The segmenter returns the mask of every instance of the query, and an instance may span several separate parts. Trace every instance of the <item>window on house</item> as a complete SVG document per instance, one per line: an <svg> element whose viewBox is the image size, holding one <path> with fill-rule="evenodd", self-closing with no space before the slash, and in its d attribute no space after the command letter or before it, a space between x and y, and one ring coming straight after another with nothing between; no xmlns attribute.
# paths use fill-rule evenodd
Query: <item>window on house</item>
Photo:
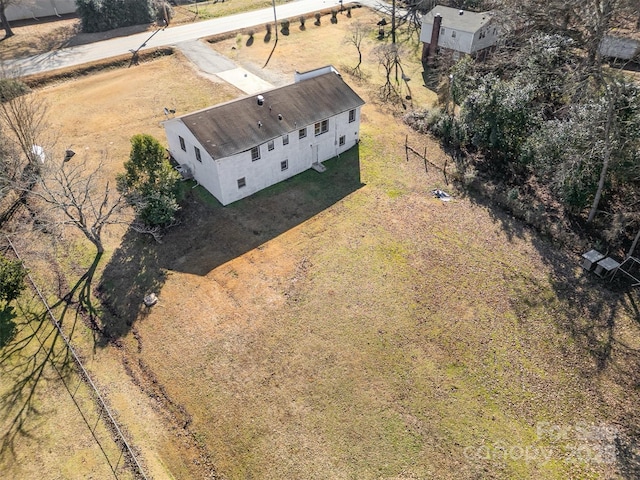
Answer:
<svg viewBox="0 0 640 480"><path fill-rule="evenodd" d="M288 134L286 134L282 136L282 141L283 145L288 145L289 143L289 138Z"/></svg>
<svg viewBox="0 0 640 480"><path fill-rule="evenodd" d="M260 159L260 147L258 146L251 148L251 155L252 161L256 161L256 160Z"/></svg>
<svg viewBox="0 0 640 480"><path fill-rule="evenodd" d="M281 161L281 171L284 171L288 169L288 160L283 160L285 161Z"/></svg>
<svg viewBox="0 0 640 480"><path fill-rule="evenodd" d="M186 146L185 141L183 137L179 136L179 140L180 146L181 149L186 152Z"/></svg>
<svg viewBox="0 0 640 480"><path fill-rule="evenodd" d="M443 35L445 34L445 29L443 26L440 31L440 34Z"/></svg>
<svg viewBox="0 0 640 480"><path fill-rule="evenodd" d="M339 137L339 146L343 146L345 144L346 138L344 135Z"/></svg>
<svg viewBox="0 0 640 480"><path fill-rule="evenodd" d="M299 139L302 139L306 137L307 133L307 129L305 128L299 130Z"/></svg>
<svg viewBox="0 0 640 480"><path fill-rule="evenodd" d="M452 31L451 37L452 36L454 39L456 36L456 31Z"/></svg>
<svg viewBox="0 0 640 480"><path fill-rule="evenodd" d="M321 122L319 122L315 124L314 128L315 132L315 136L317 136L327 132L328 130L328 120L324 120Z"/></svg>
<svg viewBox="0 0 640 480"><path fill-rule="evenodd" d="M200 149L198 147L194 147L196 160L200 162L202 162Z"/></svg>
<svg viewBox="0 0 640 480"><path fill-rule="evenodd" d="M274 142L273 140L268 142L268 151L270 151L274 150Z"/></svg>
<svg viewBox="0 0 640 480"><path fill-rule="evenodd" d="M238 188L242 188L246 186L246 179L247 178L243 177L237 180L237 182Z"/></svg>
<svg viewBox="0 0 640 480"><path fill-rule="evenodd" d="M355 121L355 109L349 111L349 123L351 123Z"/></svg>

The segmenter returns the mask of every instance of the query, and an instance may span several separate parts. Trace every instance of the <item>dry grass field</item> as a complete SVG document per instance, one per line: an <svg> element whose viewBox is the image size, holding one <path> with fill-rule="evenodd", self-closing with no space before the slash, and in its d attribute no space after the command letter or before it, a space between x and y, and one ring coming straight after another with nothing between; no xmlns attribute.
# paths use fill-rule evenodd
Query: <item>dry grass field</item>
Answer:
<svg viewBox="0 0 640 480"><path fill-rule="evenodd" d="M88 386L77 373L63 345L62 339L56 336L54 328L42 314L42 305L34 298L23 298L16 309L20 319L15 322L16 337L8 347L0 349L0 371L3 379L0 385L0 425L1 439L0 470L6 479L48 478L82 479L91 478L109 478L115 475L123 480L135 478L120 453L119 446L112 440L112 433L93 400Z"/></svg>
<svg viewBox="0 0 640 480"><path fill-rule="evenodd" d="M403 108L381 105L374 96L382 77L369 53L377 41L372 37L365 40L364 80L344 77L364 99L360 147L328 163L324 175L311 171L224 208L203 190L187 184L180 225L167 232L161 244L122 230L112 229L96 292L104 302L102 326L110 338L100 337L78 322L73 338L153 478L197 478L260 479L329 478L333 479L636 478L640 469L636 448L639 332L636 299L585 275L577 266L577 256L563 252L496 209L447 185L440 172L405 154L404 139L439 165L447 158L437 144L408 130L398 117ZM41 89L40 94L51 102L52 121L63 143L94 162L107 150L110 163L104 179L112 179L128 153L128 136L144 132L162 138L162 107L173 106L179 114L240 95L233 87L200 78L178 54L125 70L113 70ZM350 24L358 20L372 27L379 17L361 8L349 20L341 15L337 24L308 25L304 32L292 24L290 35L282 36L267 69L261 69L272 47L257 32L252 46L242 34L212 45L244 67L273 81L329 63L346 73L345 65L355 65L356 50L342 43ZM66 273L71 283L91 261L91 249L71 232L52 253L27 236L19 244L51 295L57 290L56 268ZM422 86L420 62L408 51L405 63L415 105L429 106L436 97ZM429 195L432 188L449 189L455 199L447 204ZM154 290L161 300L152 309L142 310L141 297ZM35 447L22 439L27 452Z"/></svg>

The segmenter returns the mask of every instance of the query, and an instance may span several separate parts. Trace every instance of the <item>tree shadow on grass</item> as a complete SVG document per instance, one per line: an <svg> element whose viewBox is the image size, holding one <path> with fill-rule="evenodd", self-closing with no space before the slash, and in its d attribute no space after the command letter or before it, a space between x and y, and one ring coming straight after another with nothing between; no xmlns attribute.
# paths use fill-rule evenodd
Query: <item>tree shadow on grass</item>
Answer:
<svg viewBox="0 0 640 480"><path fill-rule="evenodd" d="M69 375L73 368L73 363L57 331L47 319L47 313L31 305L21 306L20 316L24 320L14 325L13 338L0 349L0 370L5 388L0 399L0 418L6 427L0 438L0 456L15 455L15 441L21 437L37 437L40 424L46 421L47 408L41 399L36 401L39 384L44 381L56 381ZM52 365L56 374L50 370Z"/></svg>
<svg viewBox="0 0 640 480"><path fill-rule="evenodd" d="M511 303L524 332L533 336L537 334L535 323L542 318L547 319L561 336L567 339L566 343L555 346L558 356L564 359L579 378L586 395L590 396L603 410L605 416L597 421L603 425L614 425L613 433L603 446L614 452L612 460L623 478L637 478L640 471L640 418L637 408L640 398L640 308L637 289L631 289L629 282L619 276L612 281L608 278L603 279L580 267L581 255L586 248L576 234L576 242L569 242L563 247L550 235L541 234L503 208L498 200L488 199L486 190L480 192L471 190L466 192L472 202L486 208L492 220L501 227L509 242L524 238L534 247L549 273L545 279L516 269L505 274L505 285L512 287ZM621 395L611 395L612 385ZM567 233L565 238L573 238Z"/></svg>
<svg viewBox="0 0 640 480"><path fill-rule="evenodd" d="M59 299L49 306L43 302L39 291L30 298L23 293L16 306L5 306L0 312L0 377L3 383L0 389L0 423L6 427L0 434L0 461L15 459L17 440L21 438L38 438L40 427L50 422L49 414L53 412L44 396L45 388L62 383L115 475L118 469L119 460L109 457L103 445L105 440L98 437L93 419L95 412L88 410L76 397L78 390L85 380L77 370L76 362L61 332L64 325L64 337L71 342L79 322L89 324L94 333L94 342L97 334L96 323L97 312L92 303L91 294L92 280L102 256L98 252L88 269L65 294L58 292ZM104 413L99 410L98 419ZM85 391L82 398L87 399Z"/></svg>
<svg viewBox="0 0 640 480"><path fill-rule="evenodd" d="M0 311L0 349L4 348L14 337L16 333L16 325L15 321L16 316L15 311L13 307L6 304Z"/></svg>
<svg viewBox="0 0 640 480"><path fill-rule="evenodd" d="M327 169L323 174L309 170L223 208L203 187L190 188L179 217L180 225L168 231L160 244L147 237L142 237L134 232L128 232L106 266L97 290L104 312L102 321L105 337L101 344L116 340L129 332L137 318L145 315L144 296L152 292L159 295L169 271L175 271L204 276L217 267L261 245L321 212L361 187L359 151L358 145L339 157L323 162Z"/></svg>

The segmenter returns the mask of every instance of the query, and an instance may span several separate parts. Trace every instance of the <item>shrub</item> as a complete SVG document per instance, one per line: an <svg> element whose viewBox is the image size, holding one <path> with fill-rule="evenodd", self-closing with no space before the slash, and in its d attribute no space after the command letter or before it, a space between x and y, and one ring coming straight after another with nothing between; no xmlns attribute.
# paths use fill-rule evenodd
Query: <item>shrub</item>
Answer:
<svg viewBox="0 0 640 480"><path fill-rule="evenodd" d="M19 80L10 78L0 79L0 102L6 102L25 94L30 92L29 88L26 84Z"/></svg>
<svg viewBox="0 0 640 480"><path fill-rule="evenodd" d="M421 133L429 133L441 139L446 146L450 146L459 147L463 142L464 136L464 132L456 118L437 108L429 110L419 110L411 112L405 115L403 119L405 123L415 130Z"/></svg>
<svg viewBox="0 0 640 480"><path fill-rule="evenodd" d="M8 259L2 255L0 255L0 302L10 303L18 297L20 293L25 287L24 279L27 273L21 261L13 261Z"/></svg>
<svg viewBox="0 0 640 480"><path fill-rule="evenodd" d="M153 4L153 8L155 15L156 23L159 25L168 25L174 16L174 12L172 7L170 3L166 1L162 0L154 0Z"/></svg>
<svg viewBox="0 0 640 480"><path fill-rule="evenodd" d="M289 33L290 22L289 20L285 20L281 22L281 33L284 35L288 35Z"/></svg>
<svg viewBox="0 0 640 480"><path fill-rule="evenodd" d="M133 207L139 219L145 224L151 226L164 226L171 223L179 207L177 202L179 174L172 168L166 156L164 148L155 138L149 135L136 135L131 138L132 147L129 160L124 163L126 173L118 175L117 180L118 191L122 193Z"/></svg>
<svg viewBox="0 0 640 480"><path fill-rule="evenodd" d="M116 28L135 25L152 23L156 14L156 8L151 0L129 0L125 2L118 0L76 0L77 12L81 20L82 31L86 33L107 31Z"/></svg>

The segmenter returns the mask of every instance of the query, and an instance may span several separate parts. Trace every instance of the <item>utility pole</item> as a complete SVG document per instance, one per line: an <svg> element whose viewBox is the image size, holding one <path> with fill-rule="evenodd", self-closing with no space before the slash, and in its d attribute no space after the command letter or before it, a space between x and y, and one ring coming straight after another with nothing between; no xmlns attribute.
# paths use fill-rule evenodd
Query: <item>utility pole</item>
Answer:
<svg viewBox="0 0 640 480"><path fill-rule="evenodd" d="M392 44L395 45L396 41L396 0L392 0L392 20L391 18L392 24L391 30L392 40Z"/></svg>
<svg viewBox="0 0 640 480"><path fill-rule="evenodd" d="M396 0L392 0L392 16L391 23L392 21L391 31L392 41L392 45L394 49L395 61L395 79L397 84L399 83L398 74L398 61L397 52L395 52L396 40Z"/></svg>

